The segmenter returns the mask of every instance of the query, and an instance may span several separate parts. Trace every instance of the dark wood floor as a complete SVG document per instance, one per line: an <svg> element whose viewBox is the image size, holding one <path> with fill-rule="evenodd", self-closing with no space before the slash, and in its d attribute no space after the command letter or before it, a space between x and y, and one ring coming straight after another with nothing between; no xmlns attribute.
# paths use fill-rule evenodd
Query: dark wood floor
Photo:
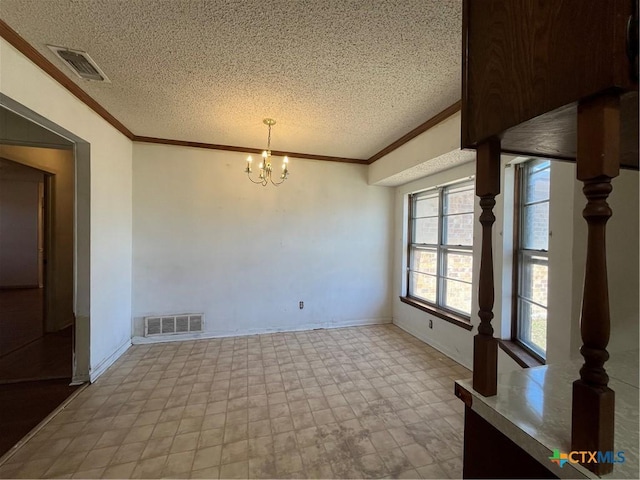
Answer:
<svg viewBox="0 0 640 480"><path fill-rule="evenodd" d="M44 288L22 288L20 289L0 289L0 357L5 355L41 337L44 333L43 326Z"/></svg>
<svg viewBox="0 0 640 480"><path fill-rule="evenodd" d="M26 381L60 379L70 379L72 375L72 326L58 332L46 334L26 345L0 358L0 384Z"/></svg>
<svg viewBox="0 0 640 480"><path fill-rule="evenodd" d="M40 381L15 383L0 385L0 445L0 457L36 426L78 388L78 386L69 386L69 379L57 379Z"/></svg>
<svg viewBox="0 0 640 480"><path fill-rule="evenodd" d="M16 443L26 435L70 395L79 387L70 385L72 374L72 353L73 349L72 326L55 333L43 334L43 289L0 290L0 377L0 456L7 452Z"/></svg>

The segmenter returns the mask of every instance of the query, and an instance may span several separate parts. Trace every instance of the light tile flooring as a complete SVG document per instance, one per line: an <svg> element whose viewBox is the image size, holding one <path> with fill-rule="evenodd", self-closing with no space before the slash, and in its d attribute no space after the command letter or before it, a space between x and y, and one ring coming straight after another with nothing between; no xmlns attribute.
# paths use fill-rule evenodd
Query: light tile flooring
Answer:
<svg viewBox="0 0 640 480"><path fill-rule="evenodd" d="M117 478L459 478L462 472L463 404L453 395L453 380L471 376L468 370L392 324L148 345L131 347L98 381L84 390L60 413L0 467L0 477Z"/></svg>

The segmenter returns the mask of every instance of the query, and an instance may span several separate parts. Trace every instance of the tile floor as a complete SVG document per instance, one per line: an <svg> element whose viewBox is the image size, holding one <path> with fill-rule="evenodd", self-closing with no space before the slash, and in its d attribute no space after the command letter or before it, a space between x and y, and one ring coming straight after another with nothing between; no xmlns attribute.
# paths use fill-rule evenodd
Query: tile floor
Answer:
<svg viewBox="0 0 640 480"><path fill-rule="evenodd" d="M96 382L84 390L61 412L0 467L0 478L382 478L459 478L461 474L463 427L463 404L453 396L453 380L471 376L469 371L394 325L384 325L133 346Z"/></svg>

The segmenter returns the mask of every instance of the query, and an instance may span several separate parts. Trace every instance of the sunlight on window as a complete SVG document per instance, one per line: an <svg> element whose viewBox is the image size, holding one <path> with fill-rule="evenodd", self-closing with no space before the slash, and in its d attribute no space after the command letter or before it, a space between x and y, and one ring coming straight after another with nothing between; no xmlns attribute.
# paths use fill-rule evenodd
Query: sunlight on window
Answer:
<svg viewBox="0 0 640 480"><path fill-rule="evenodd" d="M474 219L474 184L466 182L410 195L411 214L410 218L409 271L408 296L416 298L453 312L469 316L471 312L472 276L472 254Z"/></svg>
<svg viewBox="0 0 640 480"><path fill-rule="evenodd" d="M516 339L544 359L546 355L548 279L549 206L550 176L550 162L537 160L525 164L519 168L521 190L519 211L517 212L520 225L518 240L517 270L518 278L517 326Z"/></svg>

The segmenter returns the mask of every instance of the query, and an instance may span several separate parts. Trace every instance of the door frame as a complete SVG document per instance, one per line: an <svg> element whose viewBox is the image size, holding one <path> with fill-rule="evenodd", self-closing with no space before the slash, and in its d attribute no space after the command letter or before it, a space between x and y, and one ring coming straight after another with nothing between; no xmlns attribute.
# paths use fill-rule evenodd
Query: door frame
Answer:
<svg viewBox="0 0 640 480"><path fill-rule="evenodd" d="M73 312L75 318L73 332L73 347L72 384L89 382L90 360L90 245L91 241L90 232L90 144L83 139L9 97L0 92L0 106L73 143L73 151L75 175L74 186L74 235L73 259L74 281ZM47 146L31 144L26 146ZM15 143L25 145L26 142ZM47 181L52 182L50 176ZM45 277L45 291L47 281Z"/></svg>

